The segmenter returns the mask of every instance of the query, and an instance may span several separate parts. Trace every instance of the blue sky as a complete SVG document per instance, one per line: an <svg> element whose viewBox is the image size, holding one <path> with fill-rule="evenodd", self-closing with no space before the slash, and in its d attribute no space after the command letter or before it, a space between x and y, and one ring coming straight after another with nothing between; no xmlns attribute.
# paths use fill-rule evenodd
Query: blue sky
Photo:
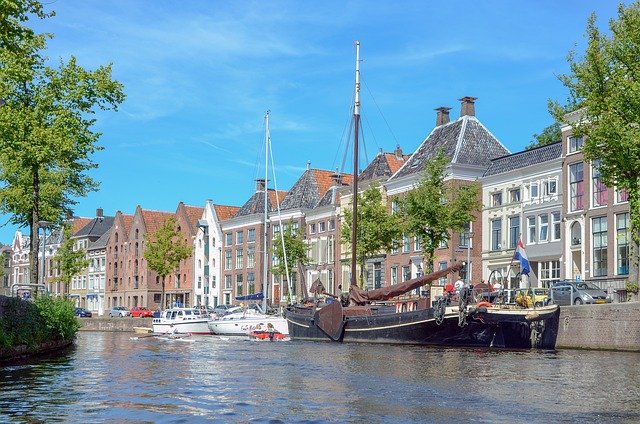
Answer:
<svg viewBox="0 0 640 424"><path fill-rule="evenodd" d="M58 14L45 21L30 21L37 31L54 33L47 52L51 60L73 56L87 69L112 62L114 77L123 83L127 98L118 112L99 113L95 130L104 133L99 143L106 148L92 157L100 166L90 174L101 183L101 189L78 201L75 215L93 217L98 206L111 216L118 210L132 214L138 204L147 209L174 211L178 202L202 206L208 198L220 204L241 206L255 191L255 178L264 176L264 112L270 110L270 127L278 189L289 189L310 162L313 168L332 169L341 167L353 93L355 57L354 40L361 41L362 117L367 155L369 159L381 148L390 152L398 143L405 152L412 153L435 126L435 107L450 106L452 119L459 117L461 96L477 96L476 116L511 152L521 151L552 120L547 109L547 99L563 101L567 94L556 75L568 72L566 57L571 48L584 51L586 18L595 10L601 28L617 13L617 2L594 0L539 1L336 1L218 1L58 0L45 3ZM0 241L10 243L17 227L0 226Z"/></svg>

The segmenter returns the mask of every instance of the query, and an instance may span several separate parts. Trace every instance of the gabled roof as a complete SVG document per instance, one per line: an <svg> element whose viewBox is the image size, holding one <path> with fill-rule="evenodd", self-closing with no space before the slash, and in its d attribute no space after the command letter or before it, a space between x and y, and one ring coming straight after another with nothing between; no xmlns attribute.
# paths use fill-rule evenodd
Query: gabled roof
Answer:
<svg viewBox="0 0 640 424"><path fill-rule="evenodd" d="M495 138L475 116L464 115L453 122L435 127L429 135L420 146L401 168L390 179L395 179L415 174L423 171L427 162L436 156L441 149L446 156L450 158L452 164L464 165L488 168L492 159L506 155L510 153L506 147Z"/></svg>
<svg viewBox="0 0 640 424"><path fill-rule="evenodd" d="M284 210L298 208L303 208L310 209L315 207L320 201L325 194L334 184L333 176L336 172L316 169L307 169L294 185L289 191L281 204L281 209Z"/></svg>
<svg viewBox="0 0 640 424"><path fill-rule="evenodd" d="M379 152L367 167L359 175L359 181L369 181L380 178L387 179L397 172L405 162L409 159L410 155L404 155L400 152L398 153Z"/></svg>
<svg viewBox="0 0 640 424"><path fill-rule="evenodd" d="M84 226L78 231L74 233L74 237L84 237L93 238L97 239L110 229L114 221L114 217L110 216L101 216L92 219Z"/></svg>
<svg viewBox="0 0 640 424"><path fill-rule="evenodd" d="M264 213L264 191L260 190L255 192L249 200L241 207L239 209L235 215L237 217L260 213ZM268 189L268 213L277 210L277 199L281 203L288 193L284 191L276 191L272 189Z"/></svg>
<svg viewBox="0 0 640 424"><path fill-rule="evenodd" d="M483 176L489 176L499 174L549 161L560 158L562 154L562 141L551 144L493 159L489 167L485 172Z"/></svg>
<svg viewBox="0 0 640 424"><path fill-rule="evenodd" d="M194 225L195 225L200 218L201 218L204 211L204 207L193 206L185 205L185 210L189 218L189 222Z"/></svg>
<svg viewBox="0 0 640 424"><path fill-rule="evenodd" d="M141 209L141 213L147 234L153 234L164 224L166 220L174 216L174 213L161 211L147 210Z"/></svg>
<svg viewBox="0 0 640 424"><path fill-rule="evenodd" d="M340 188L353 184L353 175L349 174L341 174L341 180L340 185L333 185L324 195L321 199L316 206L317 207L327 206L332 205L337 205L340 200Z"/></svg>
<svg viewBox="0 0 640 424"><path fill-rule="evenodd" d="M73 217L72 220L72 235L74 235L78 232L84 227L91 222L92 218L78 217Z"/></svg>
<svg viewBox="0 0 640 424"><path fill-rule="evenodd" d="M240 207L233 206L219 205L213 205L217 217L219 221L224 221L230 219L236 215L240 209Z"/></svg>

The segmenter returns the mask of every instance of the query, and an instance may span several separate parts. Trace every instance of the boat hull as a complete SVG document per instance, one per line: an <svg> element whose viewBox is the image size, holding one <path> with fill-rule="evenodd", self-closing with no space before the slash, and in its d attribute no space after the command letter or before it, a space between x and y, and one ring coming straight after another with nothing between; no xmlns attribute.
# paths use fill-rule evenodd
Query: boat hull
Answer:
<svg viewBox="0 0 640 424"><path fill-rule="evenodd" d="M315 311L311 308L302 308L292 307L287 310L286 317L289 327L290 337L294 340L335 341L365 343L411 344L454 347L492 347L518 349L526 349L534 347L554 349L557 332L557 320L559 313L557 307L548 311L542 318L539 314L536 320L528 320L526 312L499 315L493 314L485 308L481 311L474 311L466 316L466 325L460 326L458 308L449 308L442 321L437 324L433 308L422 309L408 312L382 312L349 316L347 307L344 317L344 329L340 337L330 336L318 326L314 318Z"/></svg>
<svg viewBox="0 0 640 424"><path fill-rule="evenodd" d="M289 331L286 319L276 316L268 316L264 317L254 316L249 316L244 318L230 319L221 319L210 321L209 327L212 332L217 335L241 335L246 336L259 325L264 329L268 323L272 323L276 331L285 335L289 335Z"/></svg>
<svg viewBox="0 0 640 424"><path fill-rule="evenodd" d="M198 320L200 321L178 322L167 323L153 322L153 333L167 333L188 334L186 333L195 334L212 334L208 324L209 320Z"/></svg>

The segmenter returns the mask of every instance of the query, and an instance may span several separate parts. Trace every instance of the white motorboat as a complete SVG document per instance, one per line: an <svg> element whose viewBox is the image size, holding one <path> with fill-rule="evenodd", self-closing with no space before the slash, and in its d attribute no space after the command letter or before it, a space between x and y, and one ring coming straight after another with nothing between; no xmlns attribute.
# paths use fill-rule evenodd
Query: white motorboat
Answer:
<svg viewBox="0 0 640 424"><path fill-rule="evenodd" d="M259 326L265 329L268 323L272 324L275 330L283 334L288 335L288 327L286 319L280 316L257 313L251 313L251 308L245 311L227 314L220 318L209 322L209 327L214 334L219 335L247 335Z"/></svg>
<svg viewBox="0 0 640 424"><path fill-rule="evenodd" d="M160 333L183 334L189 333L194 334L211 334L212 332L209 326L210 319L209 315L201 314L199 309L195 308L173 308L162 311L159 318L153 318L153 333Z"/></svg>

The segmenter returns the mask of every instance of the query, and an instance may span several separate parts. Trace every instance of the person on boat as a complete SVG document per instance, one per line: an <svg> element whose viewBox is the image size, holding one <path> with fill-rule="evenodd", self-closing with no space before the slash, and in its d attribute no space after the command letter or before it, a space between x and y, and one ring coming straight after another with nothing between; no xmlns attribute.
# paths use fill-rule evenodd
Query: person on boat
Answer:
<svg viewBox="0 0 640 424"><path fill-rule="evenodd" d="M460 278L454 283L456 294L459 296L462 291L464 287L464 283L462 279Z"/></svg>

